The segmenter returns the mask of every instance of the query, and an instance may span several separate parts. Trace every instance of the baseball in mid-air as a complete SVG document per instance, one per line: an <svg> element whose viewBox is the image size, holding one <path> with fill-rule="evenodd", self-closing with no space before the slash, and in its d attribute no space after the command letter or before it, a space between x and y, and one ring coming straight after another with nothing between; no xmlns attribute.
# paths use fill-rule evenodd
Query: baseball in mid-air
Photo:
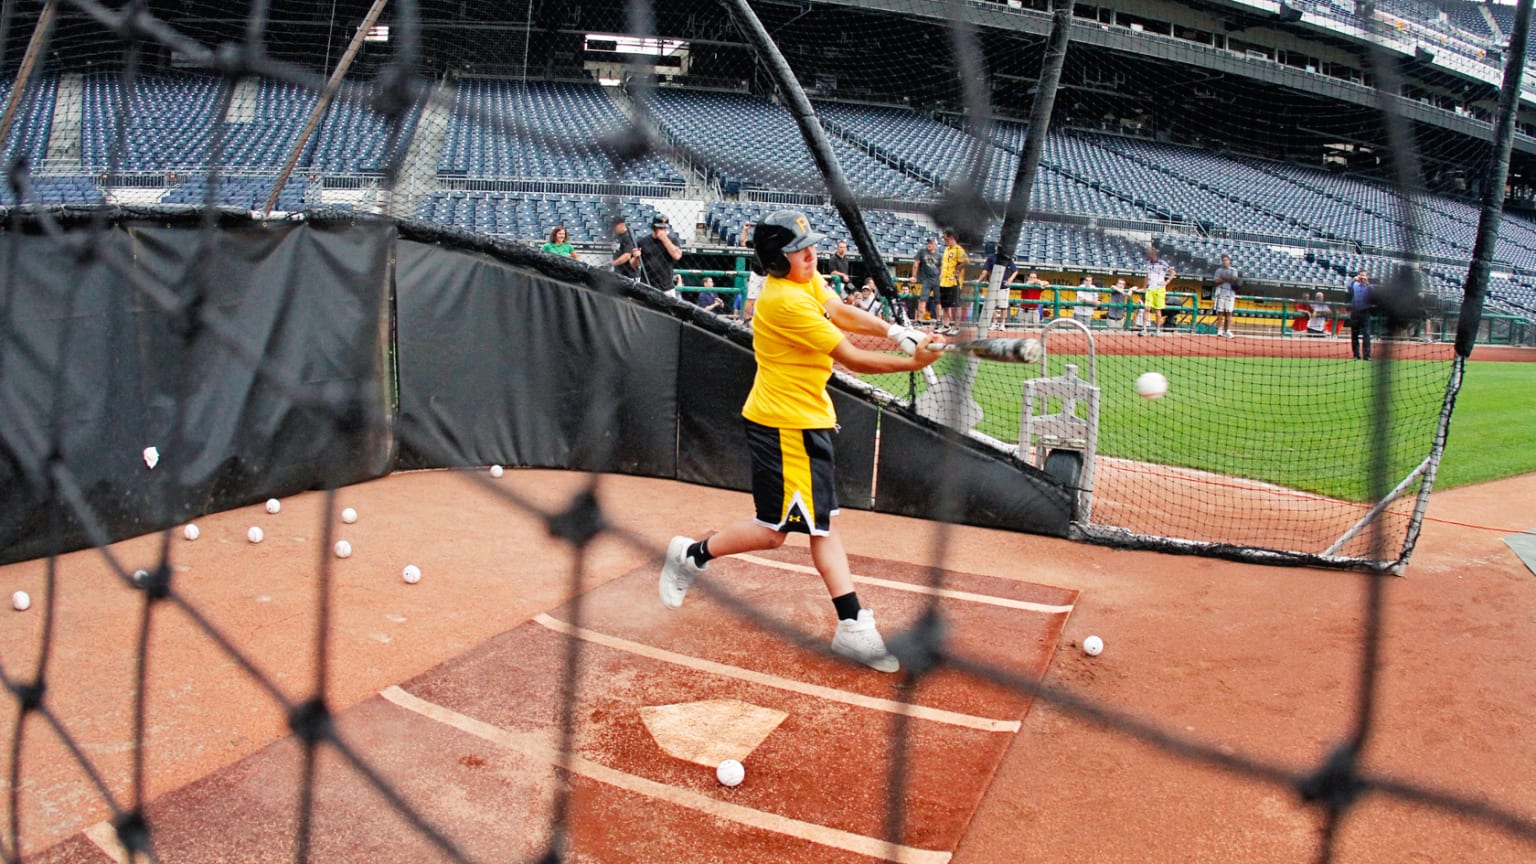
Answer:
<svg viewBox="0 0 1536 864"><path fill-rule="evenodd" d="M351 524L357 521L358 515L355 509L348 507L343 510L341 514L341 518L344 523Z"/></svg>
<svg viewBox="0 0 1536 864"><path fill-rule="evenodd" d="M422 576L421 570L415 564L407 565L403 570L402 577L405 582L409 584L416 584L421 580Z"/></svg>
<svg viewBox="0 0 1536 864"><path fill-rule="evenodd" d="M500 478L503 476L504 470L501 465L492 465L489 470L490 476L494 478Z"/></svg>
<svg viewBox="0 0 1536 864"><path fill-rule="evenodd" d="M1090 635L1083 640L1082 644L1082 648L1085 653L1090 656L1099 656L1102 652L1104 648L1104 644L1101 638L1096 635Z"/></svg>
<svg viewBox="0 0 1536 864"><path fill-rule="evenodd" d="M352 547L348 540L340 540L335 543L334 549L335 555L339 558L347 558L351 556L352 552Z"/></svg>
<svg viewBox="0 0 1536 864"><path fill-rule="evenodd" d="M265 503L266 511L270 514L276 514L280 512L281 508L281 502L275 498L270 498Z"/></svg>
<svg viewBox="0 0 1536 864"><path fill-rule="evenodd" d="M248 530L247 535L248 541L252 543L260 543L264 538L264 533L259 526L251 526Z"/></svg>
<svg viewBox="0 0 1536 864"><path fill-rule="evenodd" d="M190 541L198 539L200 535L200 528L194 523L188 523L183 530L183 536Z"/></svg>
<svg viewBox="0 0 1536 864"><path fill-rule="evenodd" d="M1151 399L1157 399L1165 395L1168 389L1168 381L1161 373L1153 372L1145 372L1138 377L1135 385L1137 393L1144 398Z"/></svg>
<svg viewBox="0 0 1536 864"><path fill-rule="evenodd" d="M18 590L13 593L12 598L12 604L14 609L18 611L25 611L31 606L31 599L28 593L24 591Z"/></svg>
<svg viewBox="0 0 1536 864"><path fill-rule="evenodd" d="M717 778L720 783L728 787L734 787L743 782L745 774L744 767L738 760L728 759L721 762L717 768Z"/></svg>

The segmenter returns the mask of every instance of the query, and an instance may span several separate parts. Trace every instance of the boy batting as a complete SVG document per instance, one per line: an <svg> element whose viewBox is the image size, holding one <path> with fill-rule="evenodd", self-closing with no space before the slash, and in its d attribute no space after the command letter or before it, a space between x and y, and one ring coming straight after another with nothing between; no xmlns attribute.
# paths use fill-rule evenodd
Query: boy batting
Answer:
<svg viewBox="0 0 1536 864"><path fill-rule="evenodd" d="M826 387L835 362L857 373L917 371L933 363L942 353L923 349L935 338L899 325L889 325L869 313L841 301L816 271L815 244L824 239L800 212L785 210L771 213L754 228L753 251L768 274L753 316L753 345L758 370L743 409L751 467L755 514L697 542L682 536L671 539L658 584L662 603L669 608L680 607L691 584L713 558L780 547L791 532L808 533L813 561L829 593L839 621L830 648L838 654L884 672L897 672L900 664L887 650L870 610L862 607L854 590L846 552L832 517L839 513L834 487L834 438L838 422ZM887 337L908 353L899 356L855 347L845 333Z"/></svg>

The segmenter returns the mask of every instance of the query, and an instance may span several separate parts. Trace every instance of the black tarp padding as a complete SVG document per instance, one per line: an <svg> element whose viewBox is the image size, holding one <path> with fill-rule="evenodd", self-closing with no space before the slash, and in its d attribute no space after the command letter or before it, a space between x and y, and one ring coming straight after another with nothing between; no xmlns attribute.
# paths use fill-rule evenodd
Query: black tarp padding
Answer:
<svg viewBox="0 0 1536 864"><path fill-rule="evenodd" d="M391 461L388 312L390 225L249 224L208 232L147 222L114 222L88 240L95 254L81 260L36 231L14 230L0 240L4 329L0 334L0 524L0 561L13 561L90 545L80 525L43 480L56 441L61 466L110 540L147 533L195 516L305 489L354 483L388 472ZM209 326L195 327L184 340L165 304L200 295L202 314L228 322L238 344L280 383L268 380ZM161 455L151 471L141 454L152 445ZM320 407L294 400L326 400ZM79 228L68 236L87 239Z"/></svg>
<svg viewBox="0 0 1536 864"><path fill-rule="evenodd" d="M397 335L400 406L400 468L494 464L614 472L670 478L676 475L678 320L598 291L577 289L537 272L503 263L490 256L401 240L397 254Z"/></svg>
<svg viewBox="0 0 1536 864"><path fill-rule="evenodd" d="M750 490L750 459L740 410L752 385L756 364L750 351L697 328L685 327L682 332L678 387L678 479L716 487L745 491ZM831 393L841 429L835 439L837 497L842 508L869 509L874 463L874 446L878 407L832 387Z"/></svg>
<svg viewBox="0 0 1536 864"><path fill-rule="evenodd" d="M304 222L257 222L240 213L220 213L217 230L205 231L196 211L117 210L105 215L58 210L67 237L96 253L82 258L38 232L34 214L15 219L0 239L0 563L83 547L89 540L45 479L53 447L109 542L163 528L189 518L307 489L361 482L403 468L503 464L654 475L744 491L750 466L739 412L755 371L749 330L628 280L533 250L416 222L311 213ZM841 426L837 441L838 500L846 508L868 508L874 483L876 428L881 429L877 511L1053 535L1066 534L1071 494L1040 472L834 382L831 387ZM204 314L229 323L238 351L204 325L184 341L168 306L198 296ZM948 467L965 497L951 514L940 510L941 475ZM140 454L153 444L163 460L151 471Z"/></svg>
<svg viewBox="0 0 1536 864"><path fill-rule="evenodd" d="M881 450L875 511L931 519L946 516L941 506L946 483L962 496L951 519L959 523L1066 537L1071 521L1071 493L1041 472L1016 461L980 451L946 433L937 433L926 424L888 409L881 417Z"/></svg>

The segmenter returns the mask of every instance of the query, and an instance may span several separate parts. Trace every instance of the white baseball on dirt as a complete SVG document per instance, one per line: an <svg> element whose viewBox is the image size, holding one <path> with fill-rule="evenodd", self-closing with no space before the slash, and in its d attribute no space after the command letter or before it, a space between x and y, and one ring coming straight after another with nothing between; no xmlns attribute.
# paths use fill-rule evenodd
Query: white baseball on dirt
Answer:
<svg viewBox="0 0 1536 864"><path fill-rule="evenodd" d="M334 549L335 555L339 558L347 558L351 556L353 550L349 541L341 540L336 542Z"/></svg>
<svg viewBox="0 0 1536 864"><path fill-rule="evenodd" d="M280 512L281 508L281 502L275 498L270 498L265 503L266 511L270 514L276 514Z"/></svg>
<svg viewBox="0 0 1536 864"><path fill-rule="evenodd" d="M1082 644L1082 648L1085 653L1090 656L1099 656L1102 652L1104 648L1104 644L1101 638L1096 635L1090 635L1083 640Z"/></svg>
<svg viewBox="0 0 1536 864"><path fill-rule="evenodd" d="M259 526L252 526L248 529L247 536L249 543L260 543L264 538L264 533Z"/></svg>
<svg viewBox="0 0 1536 864"><path fill-rule="evenodd" d="M415 564L405 566L402 573L403 581L409 584L416 584L421 580L422 576L421 571Z"/></svg>
<svg viewBox="0 0 1536 864"><path fill-rule="evenodd" d="M200 535L200 528L194 523L188 523L183 530L183 535L185 539L190 541L197 540Z"/></svg>
<svg viewBox="0 0 1536 864"><path fill-rule="evenodd" d="M490 476L494 478L500 478L503 476L504 470L502 466L498 465L492 465L489 470Z"/></svg>
<svg viewBox="0 0 1536 864"><path fill-rule="evenodd" d="M721 784L730 787L738 786L744 779L745 774L744 767L738 760L728 759L721 762L717 768L717 778Z"/></svg>
<svg viewBox="0 0 1536 864"><path fill-rule="evenodd" d="M30 607L31 601L29 594L25 591L18 590L13 593L12 598L12 604L14 609L18 611L25 611Z"/></svg>
<svg viewBox="0 0 1536 864"><path fill-rule="evenodd" d="M356 522L358 518L358 515L355 509L348 507L343 510L341 514L341 518L344 523L351 524Z"/></svg>

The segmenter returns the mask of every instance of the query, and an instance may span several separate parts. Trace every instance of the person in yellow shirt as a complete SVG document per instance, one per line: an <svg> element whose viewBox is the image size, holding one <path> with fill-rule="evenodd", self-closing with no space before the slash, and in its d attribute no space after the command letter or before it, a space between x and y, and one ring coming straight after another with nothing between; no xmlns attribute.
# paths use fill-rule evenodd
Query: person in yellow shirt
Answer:
<svg viewBox="0 0 1536 864"><path fill-rule="evenodd" d="M791 532L809 533L812 556L839 618L830 650L883 672L897 672L900 662L887 651L870 610L862 607L854 590L845 548L832 518L838 513L834 479L834 440L838 421L826 386L836 363L857 373L917 371L933 363L942 354L927 348L937 338L898 324L892 325L840 299L816 271L815 245L825 236L812 230L804 214L783 209L767 216L754 228L753 250L767 274L753 320L753 346L758 370L742 411L750 455L755 518L738 521L698 542L682 535L671 539L659 581L660 598L667 608L679 608L690 586L713 558L780 547ZM847 332L888 338L907 353L885 353L858 348L847 337Z"/></svg>
<svg viewBox="0 0 1536 864"><path fill-rule="evenodd" d="M958 332L956 324L957 312L960 302L960 290L965 274L965 266L968 261L967 253L959 243L955 231L947 228L943 234L945 248L942 261L939 286L939 300L945 333L954 334Z"/></svg>

